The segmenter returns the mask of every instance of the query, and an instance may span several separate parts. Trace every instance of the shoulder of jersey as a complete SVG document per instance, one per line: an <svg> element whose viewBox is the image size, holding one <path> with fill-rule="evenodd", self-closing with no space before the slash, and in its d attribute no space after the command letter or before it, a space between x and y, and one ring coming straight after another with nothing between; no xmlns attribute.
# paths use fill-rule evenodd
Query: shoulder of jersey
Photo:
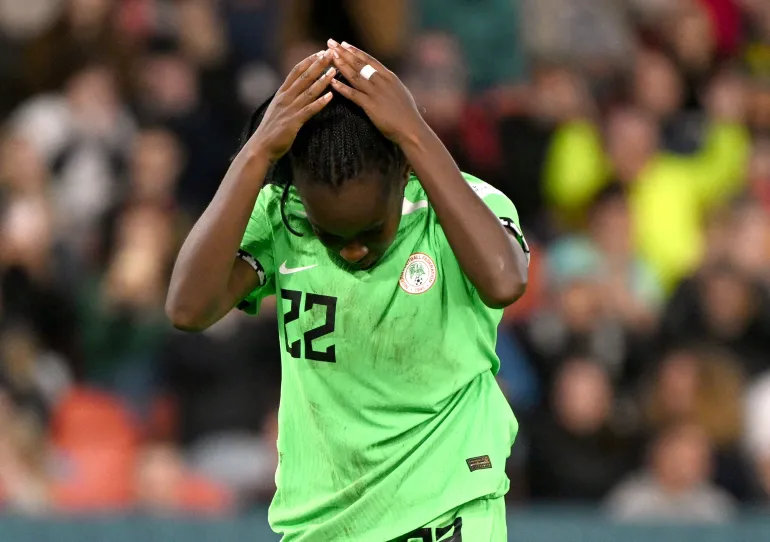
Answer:
<svg viewBox="0 0 770 542"><path fill-rule="evenodd" d="M402 211L402 215L409 215L431 206L424 190L417 177L412 175L406 188L404 201ZM483 199L491 195L497 195L507 198L504 193L487 183L469 174L462 172L463 177L477 194Z"/></svg>
<svg viewBox="0 0 770 542"><path fill-rule="evenodd" d="M270 184L266 184L261 190L258 198L257 205L263 206L270 222L274 224L282 224L281 211L281 203L284 187L280 185ZM306 214L302 205L293 187L292 188L286 206L287 215L293 215L302 219L306 218Z"/></svg>
<svg viewBox="0 0 770 542"><path fill-rule="evenodd" d="M468 183L478 195L479 197L483 199L491 195L497 195L506 197L504 193L486 182L468 173L463 173L462 175Z"/></svg>

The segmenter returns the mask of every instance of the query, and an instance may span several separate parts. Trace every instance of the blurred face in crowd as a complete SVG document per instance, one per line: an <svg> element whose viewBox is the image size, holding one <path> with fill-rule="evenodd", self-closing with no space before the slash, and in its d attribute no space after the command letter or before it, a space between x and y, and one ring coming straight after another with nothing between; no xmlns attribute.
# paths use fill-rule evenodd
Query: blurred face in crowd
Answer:
<svg viewBox="0 0 770 542"><path fill-rule="evenodd" d="M665 119L677 111L681 105L683 98L683 91L681 78L672 62L664 54L653 51L644 51L639 54L634 69L634 97L637 106L648 113L659 119Z"/></svg>
<svg viewBox="0 0 770 542"><path fill-rule="evenodd" d="M132 164L132 182L134 195L140 199L145 200L165 201L169 198L173 197L176 185L182 166L182 152L179 142L171 132L161 129L141 131L135 138L133 143Z"/></svg>
<svg viewBox="0 0 770 542"><path fill-rule="evenodd" d="M0 0L0 28L4 34L15 39L24 40L34 38L46 29L56 18L59 14L60 4L59 0L29 0L22 2L18 0Z"/></svg>
<svg viewBox="0 0 770 542"><path fill-rule="evenodd" d="M628 204L624 196L617 195L600 202L592 209L589 226L591 235L602 251L610 258L624 259L632 253L631 230L631 223Z"/></svg>
<svg viewBox="0 0 770 542"><path fill-rule="evenodd" d="M736 73L728 72L716 76L710 83L706 91L705 104L707 112L712 119L727 122L744 122L746 117L747 99L747 88L743 77Z"/></svg>
<svg viewBox="0 0 770 542"><path fill-rule="evenodd" d="M651 119L640 112L635 110L621 110L612 114L608 120L606 133L608 154L617 177L621 182L628 183L634 182L638 176L656 152L658 147L658 135L657 130Z"/></svg>
<svg viewBox="0 0 770 542"><path fill-rule="evenodd" d="M193 68L189 61L177 54L161 54L146 58L141 76L142 80L144 106L152 113L171 116L188 113L197 105L199 97L196 76Z"/></svg>
<svg viewBox="0 0 770 542"><path fill-rule="evenodd" d="M571 331L580 333L590 331L602 317L603 306L598 284L594 281L589 279L573 279L567 284L561 286L558 295L560 316Z"/></svg>
<svg viewBox="0 0 770 542"><path fill-rule="evenodd" d="M747 280L736 272L728 270L712 270L704 275L701 286L702 305L706 322L712 333L719 337L728 338L734 337L743 332L753 316L755 308L753 300L753 288Z"/></svg>
<svg viewBox="0 0 770 542"><path fill-rule="evenodd" d="M758 279L765 278L770 270L770 215L760 202L752 201L739 206L732 211L733 216L729 248L729 255L732 263L748 275Z"/></svg>
<svg viewBox="0 0 770 542"><path fill-rule="evenodd" d="M679 351L673 353L664 359L660 367L656 384L656 399L658 403L664 420L681 419L694 415L697 405L699 370L699 360L693 353L686 351Z"/></svg>
<svg viewBox="0 0 770 542"><path fill-rule="evenodd" d="M689 70L700 71L708 67L712 62L716 46L713 28L707 12L698 2L686 1L672 20L669 34L670 44L680 62Z"/></svg>
<svg viewBox="0 0 770 542"><path fill-rule="evenodd" d="M695 425L681 425L667 431L659 437L654 446L652 464L654 474L659 484L673 494L692 489L707 481L711 472L711 455L710 445L705 433L701 428Z"/></svg>
<svg viewBox="0 0 770 542"><path fill-rule="evenodd" d="M219 22L216 12L216 3L205 0L187 0L178 4L179 27L181 47L189 57L195 60L197 65L207 66L221 59L227 53L227 44L223 26Z"/></svg>
<svg viewBox="0 0 770 542"><path fill-rule="evenodd" d="M594 433L602 428L607 422L612 404L612 392L610 382L605 370L596 363L586 359L573 359L565 363L558 375L554 386L553 397L556 415L564 427L574 434L585 435Z"/></svg>
<svg viewBox="0 0 770 542"><path fill-rule="evenodd" d="M534 114L539 117L560 122L571 120L588 114L590 107L590 100L585 81L576 74L567 69L555 68L536 70L533 80L533 104Z"/></svg>
<svg viewBox="0 0 770 542"><path fill-rule="evenodd" d="M109 134L115 125L120 111L120 99L117 89L114 72L109 67L98 65L93 65L77 73L68 81L66 93L72 111L80 129L97 136Z"/></svg>
<svg viewBox="0 0 770 542"><path fill-rule="evenodd" d="M431 126L440 133L453 130L459 124L466 95L465 76L462 57L457 43L452 37L440 34L428 34L418 38L405 79L418 105L425 108L424 116Z"/></svg>

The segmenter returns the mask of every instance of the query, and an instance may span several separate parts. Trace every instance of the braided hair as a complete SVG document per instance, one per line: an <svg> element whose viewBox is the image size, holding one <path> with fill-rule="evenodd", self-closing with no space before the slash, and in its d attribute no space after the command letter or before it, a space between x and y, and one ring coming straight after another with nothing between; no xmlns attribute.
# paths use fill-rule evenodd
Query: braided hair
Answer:
<svg viewBox="0 0 770 542"><path fill-rule="evenodd" d="M365 173L376 173L387 179L397 178L406 168L406 158L402 150L379 131L360 107L332 89L334 95L331 102L301 127L295 140L287 154L277 161L268 172L266 182L283 186L280 209L283 223L293 235L303 236L289 225L285 210L294 176L294 172L299 171L312 182L336 188L341 187L344 183ZM257 129L271 101L272 97L251 114L241 138L241 149ZM344 78L337 76L344 82Z"/></svg>

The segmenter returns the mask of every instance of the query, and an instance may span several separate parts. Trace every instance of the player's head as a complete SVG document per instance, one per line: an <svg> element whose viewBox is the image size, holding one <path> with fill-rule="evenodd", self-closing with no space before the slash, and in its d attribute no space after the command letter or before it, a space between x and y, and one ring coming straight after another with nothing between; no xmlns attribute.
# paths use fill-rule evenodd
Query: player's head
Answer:
<svg viewBox="0 0 770 542"><path fill-rule="evenodd" d="M375 264L394 240L400 220L404 188L409 174L406 159L400 148L382 135L359 106L335 92L334 98L325 108L302 127L289 152L281 159L272 172L271 181L285 186L281 208L284 224L294 235L300 235L288 222L284 207L288 198L290 184L294 185L305 207L308 221L321 242L329 249L354 267L364 269ZM250 127L251 132L255 131L264 112L257 110Z"/></svg>

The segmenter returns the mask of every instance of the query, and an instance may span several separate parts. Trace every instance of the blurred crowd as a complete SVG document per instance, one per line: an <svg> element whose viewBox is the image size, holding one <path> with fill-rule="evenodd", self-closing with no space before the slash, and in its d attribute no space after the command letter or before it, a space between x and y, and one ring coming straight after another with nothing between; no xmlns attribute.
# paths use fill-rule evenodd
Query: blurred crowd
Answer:
<svg viewBox="0 0 770 542"><path fill-rule="evenodd" d="M235 311L202 335L174 332L162 313L167 283L179 243L218 187L248 112L272 93L288 69L331 37L356 44L391 66L411 88L425 117L449 147L462 169L495 185L515 202L533 254L527 295L506 312L499 335L500 383L522 424L509 464L512 506L549 503L591 505L621 519L670 518L727 521L742 507L769 507L770 497L770 2L763 0L363 0L0 0L0 509L24 512L103 511L232 514L269 501L274 489L276 419L280 380L280 352L274 302L253 319Z"/></svg>

